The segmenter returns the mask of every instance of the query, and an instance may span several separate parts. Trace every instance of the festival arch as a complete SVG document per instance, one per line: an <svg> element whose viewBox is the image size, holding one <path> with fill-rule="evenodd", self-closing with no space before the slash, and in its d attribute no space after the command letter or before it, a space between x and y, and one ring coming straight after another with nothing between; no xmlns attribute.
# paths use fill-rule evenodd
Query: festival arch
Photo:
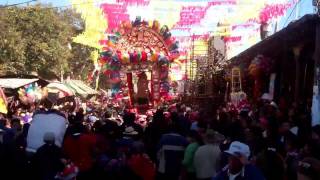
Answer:
<svg viewBox="0 0 320 180"><path fill-rule="evenodd" d="M114 34L108 35L107 39L100 42L104 45L103 51L101 54L99 63L102 68L103 73L109 77L112 91L112 95L116 98L120 99L124 97L128 97L130 106L143 107L157 106L155 105L169 97L170 84L169 81L169 64L179 57L178 43L171 35L167 26L160 27L159 21L154 21L150 24L137 18L134 22L123 22Z"/></svg>

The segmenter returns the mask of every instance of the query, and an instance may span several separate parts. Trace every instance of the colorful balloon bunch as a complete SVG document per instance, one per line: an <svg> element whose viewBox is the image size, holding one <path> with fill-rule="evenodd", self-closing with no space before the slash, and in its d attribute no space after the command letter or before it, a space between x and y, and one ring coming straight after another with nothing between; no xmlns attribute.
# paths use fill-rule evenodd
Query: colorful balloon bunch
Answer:
<svg viewBox="0 0 320 180"><path fill-rule="evenodd" d="M104 74L110 77L110 82L112 85L112 92L115 93L119 91L121 82L120 75L120 71L123 66L128 70L137 70L146 69L150 66L148 65L156 63L159 65L160 71L161 86L160 91L163 94L169 93L170 85L168 82L169 63L180 56L178 50L179 44L171 35L168 26L163 26L161 29L158 21L153 21L152 26L149 26L148 22L142 21L140 17L137 17L135 21L131 22L127 21L123 22L120 26L118 32L111 36L109 36L102 53L100 53L99 65L102 69ZM135 27L143 27L141 29ZM152 45L152 40L155 40Z"/></svg>
<svg viewBox="0 0 320 180"><path fill-rule="evenodd" d="M19 98L23 104L27 105L30 104L41 101L43 99L48 96L48 90L45 88L42 89L37 83L32 84L26 85L24 87L19 89L18 92Z"/></svg>
<svg viewBox="0 0 320 180"><path fill-rule="evenodd" d="M271 72L272 68L272 64L273 64L271 59L266 57L262 55L259 55L254 58L249 66L248 71L249 69L249 74L254 77L258 77L264 74L269 74Z"/></svg>

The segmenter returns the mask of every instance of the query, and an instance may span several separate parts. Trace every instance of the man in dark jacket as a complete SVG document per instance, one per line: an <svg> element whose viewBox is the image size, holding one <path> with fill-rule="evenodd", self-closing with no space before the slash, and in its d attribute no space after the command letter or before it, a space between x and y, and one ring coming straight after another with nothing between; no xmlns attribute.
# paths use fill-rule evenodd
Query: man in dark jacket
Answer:
<svg viewBox="0 0 320 180"><path fill-rule="evenodd" d="M230 155L228 164L217 176L212 179L215 180L263 180L265 179L262 174L260 170L254 166L248 163L248 159L250 155L250 151L249 146L240 142L236 141L232 142L228 150L224 152Z"/></svg>
<svg viewBox="0 0 320 180"><path fill-rule="evenodd" d="M38 149L34 157L34 166L37 176L36 178L40 180L53 180L57 174L57 173L62 171L64 167L63 163L61 161L63 157L61 148L60 148L56 145L55 144L55 137L54 133L49 132L44 135L44 140L45 144Z"/></svg>

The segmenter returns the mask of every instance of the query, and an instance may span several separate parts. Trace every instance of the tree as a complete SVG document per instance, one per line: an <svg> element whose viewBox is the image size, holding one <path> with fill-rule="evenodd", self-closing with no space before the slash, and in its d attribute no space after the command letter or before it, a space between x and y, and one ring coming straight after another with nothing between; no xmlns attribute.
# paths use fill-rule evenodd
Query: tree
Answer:
<svg viewBox="0 0 320 180"><path fill-rule="evenodd" d="M0 40L1 38L0 45L0 73L2 74L9 71L10 72L18 72L23 69L24 65L25 57L24 52L25 48L24 43L21 32L17 31L16 27L11 25L9 21L8 15L6 9L2 10L1 8L0 15Z"/></svg>
<svg viewBox="0 0 320 180"><path fill-rule="evenodd" d="M34 5L36 6L5 8L1 9L0 14L0 64L1 62L0 72L5 73L27 73L35 72L44 77L53 73L58 75L62 72L66 72L70 70L75 70L76 66L68 61L74 61L76 57L81 62L87 63L85 57L81 51L87 47L75 46L71 49L72 38L84 30L84 24L80 16L80 15L69 9L65 10L60 10L51 7L40 5ZM90 51L90 47L85 52Z"/></svg>
<svg viewBox="0 0 320 180"><path fill-rule="evenodd" d="M93 62L90 57L92 52L93 50L94 52L94 48L89 47L81 44L76 43L72 43L72 57L68 62L71 78L78 79L87 80L88 78L89 73L94 70Z"/></svg>

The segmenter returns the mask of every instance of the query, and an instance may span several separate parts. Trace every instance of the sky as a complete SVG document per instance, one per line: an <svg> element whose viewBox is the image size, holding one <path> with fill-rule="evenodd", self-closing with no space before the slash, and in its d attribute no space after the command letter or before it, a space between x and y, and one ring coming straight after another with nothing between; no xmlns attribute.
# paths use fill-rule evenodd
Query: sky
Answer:
<svg viewBox="0 0 320 180"><path fill-rule="evenodd" d="M52 4L54 6L61 6L70 5L71 0L38 0L36 1L41 3L48 4ZM0 0L0 5L13 4L24 2L31 1L29 0Z"/></svg>
<svg viewBox="0 0 320 180"><path fill-rule="evenodd" d="M285 27L293 20L297 17L301 17L306 14L309 14L314 12L314 8L312 5L312 0L300 0L300 1L297 6L298 7L293 7L290 9L288 11L285 16L280 19L279 29L280 28L281 30L284 26ZM54 6L67 6L71 4L71 0L38 0L36 1L42 3L47 4L51 4ZM7 5L24 2L28 1L30 0L0 0L0 5ZM298 8L298 13L296 17L296 11Z"/></svg>
<svg viewBox="0 0 320 180"><path fill-rule="evenodd" d="M296 18L296 10L298 10L298 14L297 17L299 18L305 15L306 14L310 14L314 13L314 8L312 4L312 0L300 0L300 1L296 7L293 7L289 9L284 17L280 20L280 25L279 23L281 30L284 26L285 28L290 22ZM287 17L290 16L289 18ZM290 15L291 13L291 17Z"/></svg>

